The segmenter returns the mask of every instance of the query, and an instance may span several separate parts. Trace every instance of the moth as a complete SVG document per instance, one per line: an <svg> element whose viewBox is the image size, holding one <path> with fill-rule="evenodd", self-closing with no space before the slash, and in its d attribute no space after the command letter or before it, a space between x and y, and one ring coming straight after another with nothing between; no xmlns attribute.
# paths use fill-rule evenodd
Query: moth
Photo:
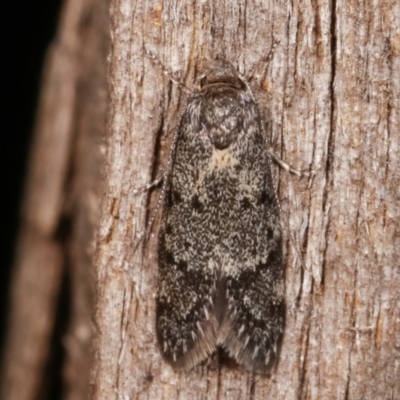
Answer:
<svg viewBox="0 0 400 400"><path fill-rule="evenodd" d="M285 298L284 265L282 251L282 232L278 201L271 174L271 163L266 134L258 106L247 84L228 61L218 59L200 80L198 88L189 95L175 132L169 163L164 177L162 221L159 234L158 255L159 271L156 316L156 331L161 352L165 360L176 369L189 370L206 358L220 346L233 358L251 372L266 373L278 358L283 338L285 322Z"/></svg>

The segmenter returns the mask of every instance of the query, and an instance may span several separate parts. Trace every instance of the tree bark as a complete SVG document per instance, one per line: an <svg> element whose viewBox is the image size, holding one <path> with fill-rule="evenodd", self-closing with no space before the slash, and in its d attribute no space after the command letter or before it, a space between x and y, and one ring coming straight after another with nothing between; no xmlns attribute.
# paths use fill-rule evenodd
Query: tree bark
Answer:
<svg viewBox="0 0 400 400"><path fill-rule="evenodd" d="M400 320L398 291L400 287L399 204L399 103L400 7L396 1L351 3L343 1L306 3L268 2L197 2L179 4L120 0L113 3L111 9L112 50L110 60L110 139L108 146L105 195L102 203L96 260L99 289L96 316L98 329L93 386L93 398L191 398L368 399L400 397ZM157 277L156 237L152 239L144 251L134 249L148 220L147 193L135 194L135 190L151 181L155 174L154 160L159 161L159 149L168 154L170 134L176 123L184 94L165 77L159 67L144 54L146 46L188 86L192 85L202 60L223 56L234 62L241 73L249 78L262 108L269 107L275 149L289 162L302 169L319 168L316 177L301 180L275 170L286 238L287 266L286 278L287 326L279 367L269 377L251 376L238 366L218 361L217 355L188 373L176 373L160 359L154 334L156 281ZM266 62L273 47L272 60Z"/></svg>
<svg viewBox="0 0 400 400"><path fill-rule="evenodd" d="M400 211L400 164L400 5L397 0L355 3L341 0L306 2L238 2L222 1L181 3L131 0L115 0L110 6L111 40L108 76L108 128L103 192L100 185L101 145L105 123L105 52L107 23L97 25L81 44L81 87L88 87L87 95L73 97L76 132L93 134L69 141L70 163L58 175L58 187L77 187L77 205L66 207L70 229L64 233L63 241L54 244L52 268L40 261L41 267L54 272L52 295L45 298L46 307L34 302L35 310L46 310L52 322L55 314L51 303L59 290L62 270L68 264L73 287L71 321L66 339L66 377L69 388L84 387L69 398L84 398L90 354L88 350L92 335L89 318L93 297L92 253L87 251L98 222L94 257L96 289L94 357L91 376L91 397L95 399L367 399L400 399ZM274 168L274 177L280 201L285 238L287 320L280 362L269 376L253 376L218 352L190 372L176 372L160 358L155 335L155 300L157 277L157 217L152 237L145 247L138 245L154 212L159 192L136 191L156 178L168 155L173 132L186 94L166 77L157 62L145 54L148 48L173 74L190 88L208 60L223 56L231 61L248 81L267 120L274 150L286 161L300 169L318 169L314 178L298 178ZM35 339L24 331L24 338L8 349L7 365L22 366L16 346L28 345ZM21 313L16 307L11 319L9 343L22 332ZM26 296L25 283L15 278L13 304L18 304ZM62 212L54 207L48 237L54 239ZM82 60L89 43L97 42L93 57ZM93 16L95 8L104 7L105 2L90 1ZM33 253L21 243L26 260ZM22 382L9 374L12 387ZM100 216L97 222L96 205L101 197ZM101 78L95 80L91 65ZM59 197L65 196L65 189L58 189ZM17 272L25 264L17 260ZM35 354L45 357L43 349Z"/></svg>

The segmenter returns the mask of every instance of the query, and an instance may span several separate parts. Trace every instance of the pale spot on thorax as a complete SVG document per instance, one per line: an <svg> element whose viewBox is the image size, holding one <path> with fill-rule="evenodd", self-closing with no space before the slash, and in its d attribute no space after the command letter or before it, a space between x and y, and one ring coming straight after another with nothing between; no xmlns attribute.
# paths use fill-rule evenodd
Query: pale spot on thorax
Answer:
<svg viewBox="0 0 400 400"><path fill-rule="evenodd" d="M212 154L209 165L208 167L210 171L216 169L221 170L225 168L231 168L239 164L239 162L234 156L231 149L229 147L221 150L214 148Z"/></svg>

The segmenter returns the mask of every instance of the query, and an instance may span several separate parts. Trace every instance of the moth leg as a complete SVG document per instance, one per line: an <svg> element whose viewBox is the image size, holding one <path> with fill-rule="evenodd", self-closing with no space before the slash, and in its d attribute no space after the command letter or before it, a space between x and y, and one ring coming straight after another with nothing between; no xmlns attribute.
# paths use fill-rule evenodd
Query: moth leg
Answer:
<svg viewBox="0 0 400 400"><path fill-rule="evenodd" d="M156 179L149 183L140 187L136 188L133 192L134 195L145 192L149 190L154 187L157 187L163 180L165 173L166 172L162 171L162 174L156 178Z"/></svg>
<svg viewBox="0 0 400 400"><path fill-rule="evenodd" d="M299 170L284 162L280 157L273 153L273 152L269 151L269 153L273 161L275 162L282 168L286 171L291 173L297 176L302 177L306 176L308 177L312 176L316 174L317 169L316 169L309 171L303 171Z"/></svg>
<svg viewBox="0 0 400 400"><path fill-rule="evenodd" d="M177 80L173 77L171 72L166 68L158 58L151 50L146 47L145 46L145 50L148 57L153 60L154 63L159 66L165 76L166 76L175 84L182 89L185 93L189 93L192 91L181 82Z"/></svg>
<svg viewBox="0 0 400 400"><path fill-rule="evenodd" d="M139 236L139 240L134 247L134 253L141 244L146 244L150 237L153 225L157 216L159 210L161 206L164 195L164 184L162 191L153 210L152 210L150 219L145 230L144 235L142 232ZM133 194L136 195L140 193L146 192L152 188L157 186L164 180L165 176L165 169L163 169L158 177L153 181L134 190Z"/></svg>

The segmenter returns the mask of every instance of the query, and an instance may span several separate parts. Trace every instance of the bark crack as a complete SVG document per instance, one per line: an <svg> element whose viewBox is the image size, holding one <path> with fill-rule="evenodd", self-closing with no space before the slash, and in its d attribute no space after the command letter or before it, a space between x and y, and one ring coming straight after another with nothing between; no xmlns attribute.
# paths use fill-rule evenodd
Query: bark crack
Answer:
<svg viewBox="0 0 400 400"><path fill-rule="evenodd" d="M118 354L118 358L116 376L116 385L117 391L116 393L117 399L120 398L120 378L123 382L124 377L121 373L121 367L126 347L126 333L128 329L130 319L129 316L129 311L133 296L133 290L130 290L130 296L125 288L124 289L123 300L123 304L121 314L121 325L120 332L121 330L120 340L120 344ZM136 301L136 305L134 313L134 319L136 322L137 316L138 304Z"/></svg>
<svg viewBox="0 0 400 400"><path fill-rule="evenodd" d="M337 56L336 57L337 45L337 36L336 29L337 31L336 10L336 0L332 0L331 37L331 69L330 92L331 99L330 118L330 130L328 140L327 158L325 171L326 175L326 183L323 199L323 211L326 211L329 189L327 188L332 187L331 176L334 162L335 136L335 105L335 95L336 62Z"/></svg>
<svg viewBox="0 0 400 400"><path fill-rule="evenodd" d="M327 262L326 257L329 241L330 218L329 213L330 209L330 205L328 200L330 191L333 186L333 179L334 155L336 135L335 136L336 122L335 120L336 106L335 102L336 98L335 87L337 51L337 41L336 0L332 0L331 21L331 46L330 50L331 56L331 69L330 92L331 105L330 110L330 128L328 140L327 155L326 165L325 169L326 183L323 194L322 209L325 214L328 214L325 229L325 244L321 270L321 285L324 286L325 274L325 269Z"/></svg>
<svg viewBox="0 0 400 400"><path fill-rule="evenodd" d="M310 331L311 327L310 325L311 305L309 311L308 309L308 314L305 318L304 320L309 322L306 328L306 336L304 339L303 359L300 368L299 374L300 378L299 383L297 399L300 400L307 397L304 393L305 387L305 381L307 370L307 359L308 349L310 337Z"/></svg>

